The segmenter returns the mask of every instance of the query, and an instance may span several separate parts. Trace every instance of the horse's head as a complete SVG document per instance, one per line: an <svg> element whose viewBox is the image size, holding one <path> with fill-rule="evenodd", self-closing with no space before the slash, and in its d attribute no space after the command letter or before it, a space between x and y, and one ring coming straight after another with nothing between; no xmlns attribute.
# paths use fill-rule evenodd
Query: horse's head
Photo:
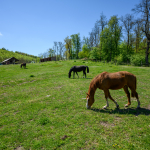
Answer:
<svg viewBox="0 0 150 150"><path fill-rule="evenodd" d="M86 98L87 102L86 105L87 109L90 109L92 105L94 102L94 97L90 96L87 92L86 94L87 94Z"/></svg>
<svg viewBox="0 0 150 150"><path fill-rule="evenodd" d="M71 71L69 71L68 76L70 79L71 75Z"/></svg>

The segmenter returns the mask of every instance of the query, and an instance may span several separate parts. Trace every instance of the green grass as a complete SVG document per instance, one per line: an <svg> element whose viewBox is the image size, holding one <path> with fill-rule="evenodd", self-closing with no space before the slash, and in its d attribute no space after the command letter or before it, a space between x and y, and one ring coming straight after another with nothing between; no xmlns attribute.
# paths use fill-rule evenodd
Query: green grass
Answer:
<svg viewBox="0 0 150 150"><path fill-rule="evenodd" d="M20 68L20 65L6 65L0 66L0 149L30 149L34 150L49 149L62 149L66 150L79 149L119 149L142 150L149 149L150 145L150 75L150 68L126 66L116 66L113 64L105 64L97 62L83 61L75 60L77 61L65 61L41 63L31 64L27 64L27 69ZM88 90L91 79L103 71L113 72L122 71L129 71L137 76L137 92L138 92L141 104L141 109L136 109L137 105L137 102L135 98L131 98L131 106L125 110L124 106L127 102L127 97L123 90L123 89L110 91L111 95L118 103L120 107L119 109L115 109L115 104L109 100L109 108L105 110L101 109L106 103L103 91L98 89L95 94L95 102L93 105L91 110L86 109L86 93ZM90 71L87 75L87 78L82 78L83 73L78 73L80 78L68 78L69 69L74 65L88 65Z"/></svg>

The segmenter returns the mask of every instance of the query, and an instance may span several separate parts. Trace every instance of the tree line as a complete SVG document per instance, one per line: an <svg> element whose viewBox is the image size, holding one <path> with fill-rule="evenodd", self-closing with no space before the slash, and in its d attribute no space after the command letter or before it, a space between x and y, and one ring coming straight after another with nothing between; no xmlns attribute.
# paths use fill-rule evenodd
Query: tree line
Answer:
<svg viewBox="0 0 150 150"><path fill-rule="evenodd" d="M54 42L53 48L48 49L48 51L44 53L38 55L43 58L46 57L56 56L57 60L62 59L74 59L83 58L87 57L87 58L95 60L96 59L102 61L117 61L118 63L127 62L134 63L132 64L139 65L142 61L145 65L149 65L149 58L150 32L150 0L141 0L139 4L136 4L132 10L133 14L127 14L124 16L119 17L116 15L111 16L108 21L106 17L103 13L100 14L100 18L96 21L94 26L88 37L83 37L82 41L79 34L73 34L69 37L68 35L63 42ZM135 17L137 13L141 17L135 18Z"/></svg>

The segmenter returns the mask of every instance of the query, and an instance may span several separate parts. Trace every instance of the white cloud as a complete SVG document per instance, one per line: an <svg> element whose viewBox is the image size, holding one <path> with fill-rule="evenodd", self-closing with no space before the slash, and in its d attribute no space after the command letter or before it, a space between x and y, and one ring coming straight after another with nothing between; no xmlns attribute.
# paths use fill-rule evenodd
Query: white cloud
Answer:
<svg viewBox="0 0 150 150"><path fill-rule="evenodd" d="M0 36L3 36L1 32L0 31Z"/></svg>

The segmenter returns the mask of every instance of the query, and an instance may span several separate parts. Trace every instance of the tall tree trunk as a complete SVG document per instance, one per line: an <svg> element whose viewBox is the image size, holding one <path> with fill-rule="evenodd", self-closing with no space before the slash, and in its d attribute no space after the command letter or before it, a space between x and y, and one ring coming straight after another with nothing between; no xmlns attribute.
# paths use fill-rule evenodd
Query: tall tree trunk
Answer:
<svg viewBox="0 0 150 150"><path fill-rule="evenodd" d="M149 66L148 58L149 52L150 39L147 40L147 45L145 58L146 62L146 66Z"/></svg>

